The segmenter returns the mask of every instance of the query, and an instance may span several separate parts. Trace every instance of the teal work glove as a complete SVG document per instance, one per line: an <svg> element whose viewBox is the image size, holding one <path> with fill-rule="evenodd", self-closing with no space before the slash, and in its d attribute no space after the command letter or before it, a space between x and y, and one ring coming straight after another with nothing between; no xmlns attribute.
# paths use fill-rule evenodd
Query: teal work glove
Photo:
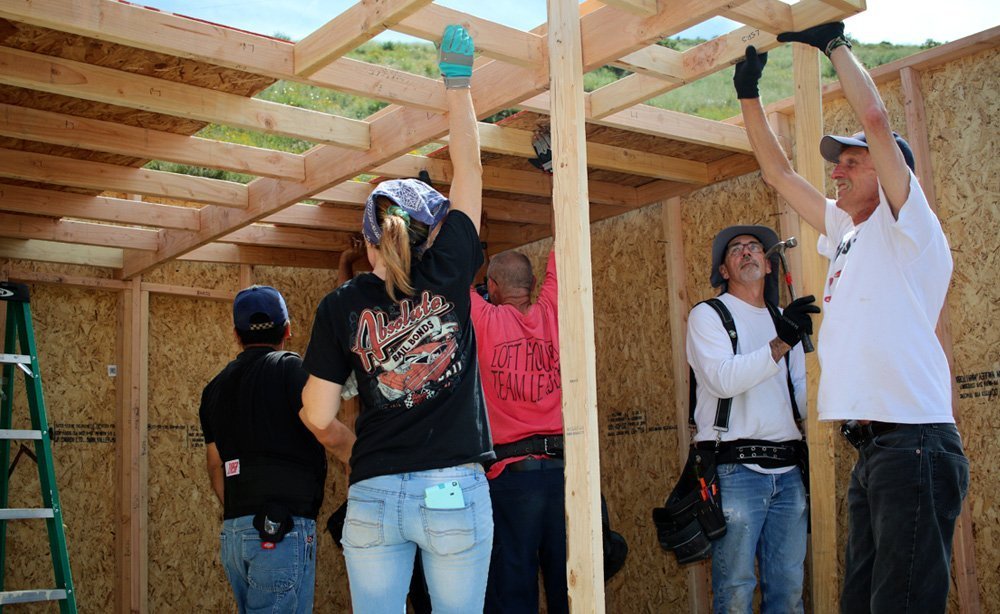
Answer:
<svg viewBox="0 0 1000 614"><path fill-rule="evenodd" d="M447 89L469 88L472 71L474 46L473 40L466 30L460 25L448 25L444 32L439 50L439 67Z"/></svg>

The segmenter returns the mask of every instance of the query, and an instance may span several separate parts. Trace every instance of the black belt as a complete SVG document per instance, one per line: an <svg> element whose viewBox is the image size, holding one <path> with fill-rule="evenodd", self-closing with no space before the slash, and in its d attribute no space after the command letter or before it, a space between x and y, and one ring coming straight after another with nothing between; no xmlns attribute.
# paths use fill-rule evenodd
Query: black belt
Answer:
<svg viewBox="0 0 1000 614"><path fill-rule="evenodd" d="M564 460L552 458L525 458L509 464L504 467L504 471L512 471L516 472L552 469L564 469Z"/></svg>
<svg viewBox="0 0 1000 614"><path fill-rule="evenodd" d="M718 447L714 441L704 441L696 443L695 447L700 450L716 450L716 464L734 464L751 463L770 468L795 465L804 451L804 443L800 441L774 442L759 440L740 440L719 442Z"/></svg>
<svg viewBox="0 0 1000 614"><path fill-rule="evenodd" d="M841 433L848 442L854 447L858 449L878 436L898 429L900 424L887 422L871 421L864 424L854 420L850 420L842 424L841 429Z"/></svg>
<svg viewBox="0 0 1000 614"><path fill-rule="evenodd" d="M534 436L506 444L493 445L497 461L512 457L532 455L559 458L563 458L563 435L550 435L546 436Z"/></svg>

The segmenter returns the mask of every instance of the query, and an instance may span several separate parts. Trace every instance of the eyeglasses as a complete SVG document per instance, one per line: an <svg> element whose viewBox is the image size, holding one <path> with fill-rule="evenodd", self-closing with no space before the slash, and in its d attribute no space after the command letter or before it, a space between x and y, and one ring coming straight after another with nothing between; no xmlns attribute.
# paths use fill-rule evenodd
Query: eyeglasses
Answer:
<svg viewBox="0 0 1000 614"><path fill-rule="evenodd" d="M751 253L755 254L763 252L763 246L760 242L752 241L753 242L739 243L734 243L727 247L727 255L731 257L739 256L743 251L745 249Z"/></svg>

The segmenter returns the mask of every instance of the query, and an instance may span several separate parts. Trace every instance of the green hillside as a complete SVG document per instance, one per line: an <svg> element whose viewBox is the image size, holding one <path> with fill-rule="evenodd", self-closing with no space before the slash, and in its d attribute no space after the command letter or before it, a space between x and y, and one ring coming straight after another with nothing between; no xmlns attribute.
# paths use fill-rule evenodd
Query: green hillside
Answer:
<svg viewBox="0 0 1000 614"><path fill-rule="evenodd" d="M736 115L740 110L732 86L732 69L726 69L648 101L654 106L683 112L711 119L723 119ZM293 82L279 81L260 94L259 98L288 105L322 111L362 120L384 106L384 102L340 93L325 89ZM438 76L435 47L427 43L369 42L353 52L348 57L433 78ZM298 153L308 150L313 144L305 141L219 125L209 125L198 134L206 138ZM793 92L791 45L784 45L771 51L760 89L765 103L789 97ZM899 46L888 43L872 44L854 43L854 51L865 65L870 68L902 58L938 44L932 40L920 46ZM246 183L253 177L224 171L190 167L167 162L151 161L146 168L191 174ZM626 71L613 67L604 67L585 75L585 90L591 91L630 74ZM699 39L670 39L660 43L681 51L703 42ZM835 81L835 75L829 62L823 61L823 81ZM486 120L495 121L512 113L513 108Z"/></svg>

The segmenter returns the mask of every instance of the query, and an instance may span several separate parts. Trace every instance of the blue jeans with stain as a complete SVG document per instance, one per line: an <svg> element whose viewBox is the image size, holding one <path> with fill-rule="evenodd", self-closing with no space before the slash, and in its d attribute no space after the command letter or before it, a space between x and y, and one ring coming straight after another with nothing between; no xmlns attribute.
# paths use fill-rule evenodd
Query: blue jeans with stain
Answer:
<svg viewBox="0 0 1000 614"><path fill-rule="evenodd" d="M901 425L895 430L875 436L862 444L851 477L848 494L849 530L840 612L853 614L866 613L946 612L950 579L951 550L954 527L969 485L969 463L964 454L960 435L954 424Z"/></svg>
<svg viewBox="0 0 1000 614"><path fill-rule="evenodd" d="M222 563L233 590L240 614L304 614L312 612L315 587L316 534L314 520L294 516L294 526L273 549L262 548L258 530L253 527L253 515L224 520L220 538Z"/></svg>
<svg viewBox="0 0 1000 614"><path fill-rule="evenodd" d="M463 614L482 611L483 607L493 539L493 521L489 487L482 467L477 464L408 473L380 476L361 481L350 486L343 540L354 614L380 614L404 611L416 550L420 550L428 591L435 614ZM425 489L446 482L458 481L465 504L457 509L436 509L425 506Z"/></svg>
<svg viewBox="0 0 1000 614"><path fill-rule="evenodd" d="M712 542L712 569L713 611L717 614L751 614L756 583L755 561L759 568L762 600L760 606L761 614L803 613L802 589L807 537L807 510L804 485L798 467L781 474L767 474L756 472L740 464L722 464L717 467L727 532L723 537Z"/></svg>

